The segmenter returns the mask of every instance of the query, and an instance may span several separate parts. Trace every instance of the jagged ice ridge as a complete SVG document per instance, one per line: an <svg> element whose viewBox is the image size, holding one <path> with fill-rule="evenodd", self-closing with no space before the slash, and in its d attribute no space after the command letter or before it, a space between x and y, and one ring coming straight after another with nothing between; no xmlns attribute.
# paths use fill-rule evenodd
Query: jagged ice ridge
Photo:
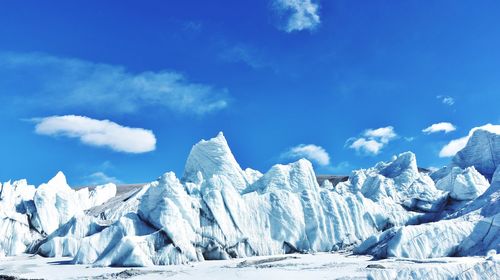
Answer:
<svg viewBox="0 0 500 280"><path fill-rule="evenodd" d="M500 196L500 134L477 129L471 137L467 146L454 157L450 165L432 173L419 172L415 155L410 152L403 153L388 162L380 162L371 168L354 171L346 182L341 182L334 186L327 179L319 186L311 163L305 159L286 165L277 164L264 174L248 168L244 171L236 161L222 133L209 140L204 140L193 146L186 163L184 174L181 179L171 172L165 173L159 179L134 190L118 195L115 184L108 184L89 189L74 190L69 187L63 174L59 173L47 183L35 188L23 180L0 184L0 257L30 252L48 257L69 256L77 263L104 266L140 266L178 264L197 261L299 252L333 251L353 248L355 253L372 255L378 258L396 257L419 258L471 255L485 255L489 250L500 250L500 221L498 200Z"/></svg>

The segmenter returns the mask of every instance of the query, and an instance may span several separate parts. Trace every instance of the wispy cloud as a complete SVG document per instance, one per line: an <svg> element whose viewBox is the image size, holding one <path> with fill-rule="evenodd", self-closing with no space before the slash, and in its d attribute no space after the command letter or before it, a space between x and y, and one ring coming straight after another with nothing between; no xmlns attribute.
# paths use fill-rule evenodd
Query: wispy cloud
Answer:
<svg viewBox="0 0 500 280"><path fill-rule="evenodd" d="M441 122L439 123L433 124L430 126L422 130L423 133L429 134L438 132L442 131L443 132L448 133L452 131L456 130L456 127L452 124L448 122Z"/></svg>
<svg viewBox="0 0 500 280"><path fill-rule="evenodd" d="M245 45L240 44L225 48L219 55L220 59L226 62L237 63L242 63L247 65L255 69L262 68L268 66L268 63L265 62L258 53L256 49Z"/></svg>
<svg viewBox="0 0 500 280"><path fill-rule="evenodd" d="M330 163L330 157L326 150L320 146L312 144L306 145L302 144L291 148L280 156L283 158L292 159L305 158L321 166L328 166Z"/></svg>
<svg viewBox="0 0 500 280"><path fill-rule="evenodd" d="M451 106L455 104L455 100L454 98L450 96L439 95L435 97L442 102L442 103L446 105Z"/></svg>
<svg viewBox="0 0 500 280"><path fill-rule="evenodd" d="M487 124L482 126L473 128L469 131L468 135L457 139L452 140L447 144L440 150L439 157L450 157L454 156L454 155L465 147L469 139L476 130L480 129L485 130L499 134L500 134L500 125L497 125Z"/></svg>
<svg viewBox="0 0 500 280"><path fill-rule="evenodd" d="M375 155L379 154L383 147L388 144L391 140L395 139L397 136L392 126L388 126L375 129L367 129L362 135L362 137L354 137L350 138L346 141L346 145L350 148L362 153L370 155Z"/></svg>
<svg viewBox="0 0 500 280"><path fill-rule="evenodd" d="M89 118L84 116L67 115L65 116L53 116L42 118L32 119L36 123L35 132L40 135L57 136L62 136L72 138L76 138L86 145L109 148L115 151L129 153L143 153L155 150L156 140L155 136L152 131L140 128L132 128L120 125L108 120L98 120Z"/></svg>
<svg viewBox="0 0 500 280"><path fill-rule="evenodd" d="M279 16L285 22L279 27L289 33L295 31L310 30L314 30L320 23L319 9L319 5L312 0L273 0L273 6Z"/></svg>
<svg viewBox="0 0 500 280"><path fill-rule="evenodd" d="M171 111L180 113L200 115L224 109L228 104L228 95L226 89L217 89L209 85L190 82L180 73L168 70L150 71L134 73L118 65L96 63L79 59L65 58L36 53L0 53L0 74L3 80L0 84L0 90L4 92L15 92L18 100L22 100L24 106L31 104L38 107L43 106L50 108L79 108L92 109L99 111L105 110L109 113L129 113L151 108L164 108ZM29 84L24 83L29 80Z"/></svg>
<svg viewBox="0 0 500 280"><path fill-rule="evenodd" d="M201 31L203 26L201 22L199 21L186 21L185 23L184 21L182 27L185 31L190 32L197 33Z"/></svg>
<svg viewBox="0 0 500 280"><path fill-rule="evenodd" d="M103 172L96 172L84 177L82 181L82 185L93 186L105 184L110 183L118 184L122 184L124 183L115 177L106 174Z"/></svg>

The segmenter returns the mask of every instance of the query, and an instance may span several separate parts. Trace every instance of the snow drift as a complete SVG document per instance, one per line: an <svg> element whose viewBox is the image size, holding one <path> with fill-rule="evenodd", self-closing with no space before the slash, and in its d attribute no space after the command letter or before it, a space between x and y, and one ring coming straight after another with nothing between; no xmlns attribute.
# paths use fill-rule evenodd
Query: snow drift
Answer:
<svg viewBox="0 0 500 280"><path fill-rule="evenodd" d="M172 172L165 173L158 180L116 196L116 187L112 184L75 191L68 186L62 173L58 173L53 179L37 188L28 185L24 180L0 185L0 255L14 255L26 252L37 253L47 257L70 256L77 263L105 266L139 266L177 264L195 261L300 252L331 251L354 248L355 253L371 254L378 258L395 257L423 258L474 254L484 255L490 249L499 250L499 222L500 172L498 166L500 151L500 135L478 129L471 137L468 144L453 160L450 166L429 174L419 171L415 155L410 152L402 153L389 162L380 162L372 168L354 171L347 181L333 185L327 180L319 186L311 163L305 159L286 165L276 165L264 174L251 169L243 170L234 157L222 133L209 140L204 140L193 146L186 163L183 176L179 178ZM476 156L480 152L485 156Z"/></svg>

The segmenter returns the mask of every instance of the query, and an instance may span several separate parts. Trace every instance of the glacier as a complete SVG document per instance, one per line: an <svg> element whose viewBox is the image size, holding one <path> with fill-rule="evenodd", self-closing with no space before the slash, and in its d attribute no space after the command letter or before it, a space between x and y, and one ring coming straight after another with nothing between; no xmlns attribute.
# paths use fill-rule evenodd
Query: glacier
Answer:
<svg viewBox="0 0 500 280"><path fill-rule="evenodd" d="M79 217L86 219L84 211L104 202L116 195L116 185L111 183L96 187L91 191L86 188L76 191L69 186L63 173L59 172L47 183L43 184L36 188L32 185L28 185L26 180L22 180L0 184L0 255L7 256L20 254L27 251L39 241L57 231L61 231L70 222ZM66 242L64 245L69 247L73 245Z"/></svg>
<svg viewBox="0 0 500 280"><path fill-rule="evenodd" d="M243 170L234 157L223 134L194 145L187 159L183 175L179 178L174 172L167 172L153 182L124 190L111 183L91 188L71 189L61 171L48 182L36 187L22 180L0 184L0 257L31 253L47 257L71 257L74 264L91 264L95 266L140 266L182 264L191 262L294 253L326 252L348 250L358 254L369 254L376 258L404 258L419 259L460 256L483 255L500 250L500 218L498 201L500 196L500 135L493 131L478 129L472 134L465 148L452 159L449 165L431 173L418 168L416 156L410 152L402 153L371 168L352 171L347 181L333 183L325 179L320 186L311 163L304 158L289 164L277 164L264 174L249 168Z"/></svg>
<svg viewBox="0 0 500 280"><path fill-rule="evenodd" d="M403 227L396 227L373 236L366 240L355 249L356 253L373 255L378 258L396 257L419 258L426 258L452 256L484 255L489 251L500 252L500 240L499 236L500 224L500 161L500 135L494 132L483 130L476 130L471 137L465 148L456 154L449 166L436 171L433 177L437 182L438 188L447 191L450 197L449 206L436 220L428 223ZM489 186L486 178L492 178ZM465 204L456 202L465 200Z"/></svg>

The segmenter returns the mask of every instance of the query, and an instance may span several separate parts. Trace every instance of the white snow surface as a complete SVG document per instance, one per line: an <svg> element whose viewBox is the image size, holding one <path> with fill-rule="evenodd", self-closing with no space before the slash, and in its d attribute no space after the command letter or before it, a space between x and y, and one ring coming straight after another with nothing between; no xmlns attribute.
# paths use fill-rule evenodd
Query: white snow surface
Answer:
<svg viewBox="0 0 500 280"><path fill-rule="evenodd" d="M492 249L500 251L500 216L499 212L500 174L497 157L500 145L495 144L499 135L478 130L472 136L463 151L458 153L449 166L433 173L419 172L415 155L410 152L403 153L386 162L381 162L370 168L353 171L348 180L334 185L327 181L319 186L311 163L304 159L285 165L277 164L264 174L248 168L243 170L237 162L222 133L209 140L204 140L193 146L186 163L184 174L180 180L173 172L167 172L157 180L129 192L117 195L116 185L111 184L75 191L69 187L63 174L59 173L47 183L36 188L23 181L3 183L0 189L0 255L10 256L30 252L49 257L70 257L75 264L92 264L96 266L147 266L191 263L206 260L221 260L302 252L308 253L355 249L354 253L371 255L377 258L399 258L422 259L456 256L484 255ZM400 272L390 272L381 278L398 276ZM482 158L474 153L490 153Z"/></svg>
<svg viewBox="0 0 500 280"><path fill-rule="evenodd" d="M223 279L262 280L289 279L293 280L314 279L403 279L407 280L416 279L430 279L445 280L452 279L463 280L468 279L487 280L498 279L498 274L500 267L500 255L494 255L487 257L478 257L440 258L423 260L407 259L390 259L374 261L368 256L358 256L341 253L319 253L315 254L294 254L270 256L261 256L238 259L200 262L185 265L167 266L152 266L131 268L115 267L102 267L83 265L68 264L72 260L66 257L48 258L30 255L23 255L5 258L0 263L0 276L7 275L31 279L40 278L51 280L64 279L123 279L127 278L136 280L149 279L167 279L178 280L199 279L216 280Z"/></svg>

